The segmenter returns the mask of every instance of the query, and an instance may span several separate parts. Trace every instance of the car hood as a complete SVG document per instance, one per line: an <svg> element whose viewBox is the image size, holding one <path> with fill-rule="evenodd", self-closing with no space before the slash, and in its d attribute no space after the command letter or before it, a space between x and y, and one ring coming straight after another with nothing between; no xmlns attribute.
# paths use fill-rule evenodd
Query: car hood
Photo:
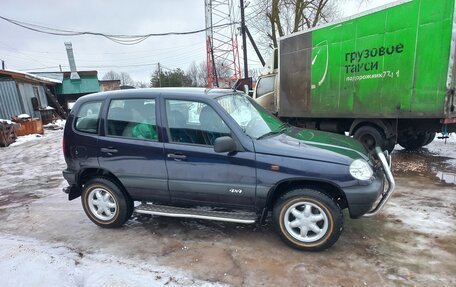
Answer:
<svg viewBox="0 0 456 287"><path fill-rule="evenodd" d="M340 164L349 165L355 159L362 158L369 161L369 156L366 150L361 143L356 140L346 136L332 133L305 129L291 128L286 132L258 140L255 140L255 151L259 153L298 158L321 161L332 162Z"/></svg>

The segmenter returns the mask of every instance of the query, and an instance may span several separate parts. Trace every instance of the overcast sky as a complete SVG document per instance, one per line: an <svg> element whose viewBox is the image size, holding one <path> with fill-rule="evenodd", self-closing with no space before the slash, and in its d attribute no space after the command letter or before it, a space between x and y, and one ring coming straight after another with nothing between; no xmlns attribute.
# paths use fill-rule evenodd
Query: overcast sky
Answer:
<svg viewBox="0 0 456 287"><path fill-rule="evenodd" d="M5 60L7 69L45 71L57 71L59 63L65 70L69 70L64 41L72 42L78 70L98 70L100 79L109 70L128 72L135 81L149 82L151 72L156 69L155 63L160 62L164 67L187 69L192 61L200 62L206 59L205 33L181 36L152 37L137 45L123 46L101 37L91 36L58 36L43 34L27 30L0 19L0 59ZM204 0L157 0L113 1L89 0L60 1L0 0L0 15L9 18L39 25L62 29L120 34L137 34L197 30L205 27ZM392 0L371 0L361 5L355 1L344 1L342 12L345 17L394 1ZM251 50L249 52L250 68L259 68L258 60ZM245 14L250 12L248 6Z"/></svg>

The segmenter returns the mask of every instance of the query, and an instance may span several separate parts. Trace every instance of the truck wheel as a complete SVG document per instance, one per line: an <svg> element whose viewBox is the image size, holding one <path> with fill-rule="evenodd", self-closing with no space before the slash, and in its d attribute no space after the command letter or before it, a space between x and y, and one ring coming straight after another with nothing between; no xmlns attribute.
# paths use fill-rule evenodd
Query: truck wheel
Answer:
<svg viewBox="0 0 456 287"><path fill-rule="evenodd" d="M429 140L429 136L431 136L427 133L421 132L422 133L418 133L414 136L399 137L398 140L399 145L400 145L404 148L410 150L415 150L424 146Z"/></svg>
<svg viewBox="0 0 456 287"><path fill-rule="evenodd" d="M342 231L343 223L343 216L340 208L331 198L316 190L304 188L305 189L296 189L288 192L278 199L273 208L273 218L275 227L282 239L289 245L297 249L308 251L317 251L324 250L332 246L338 239Z"/></svg>
<svg viewBox="0 0 456 287"><path fill-rule="evenodd" d="M425 146L431 143L432 143L435 138L436 134L435 132L429 132L428 134L429 138L428 139L423 146Z"/></svg>
<svg viewBox="0 0 456 287"><path fill-rule="evenodd" d="M96 224L102 227L109 228L116 228L121 226L130 218L133 211L133 202L122 190L118 185L106 178L94 178L87 182L84 186L81 197L83 208L87 216Z"/></svg>
<svg viewBox="0 0 456 287"><path fill-rule="evenodd" d="M354 133L354 138L361 142L366 148L369 152L370 151L374 150L376 146L378 146L382 148L382 150L386 150L385 145L386 139L382 132L378 129L372 126L369 126L365 125L357 129Z"/></svg>

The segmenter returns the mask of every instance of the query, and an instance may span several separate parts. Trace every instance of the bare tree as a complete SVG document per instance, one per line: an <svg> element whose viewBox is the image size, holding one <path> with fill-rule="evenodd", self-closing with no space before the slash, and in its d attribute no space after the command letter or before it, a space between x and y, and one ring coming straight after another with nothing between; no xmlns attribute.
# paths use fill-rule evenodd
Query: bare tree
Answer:
<svg viewBox="0 0 456 287"><path fill-rule="evenodd" d="M325 0L270 0L264 1L258 0L252 13L254 16L248 24L253 26L254 30L266 35L266 41L263 40L263 46L265 41L271 49L278 46L278 38L298 31L311 28L322 22L329 22L334 18L335 6L335 1Z"/></svg>
<svg viewBox="0 0 456 287"><path fill-rule="evenodd" d="M207 87L208 85L208 78L207 69L207 65L205 61L201 61L197 67L198 73L198 86L203 87Z"/></svg>
<svg viewBox="0 0 456 287"><path fill-rule="evenodd" d="M341 16L341 5L347 2L352 1L360 3L369 2L370 0L256 0L249 13L250 17L247 18L247 25L261 36L257 40L259 45L268 50L278 47L278 39L283 36L300 31L313 28L322 23L327 23L333 21Z"/></svg>
<svg viewBox="0 0 456 287"><path fill-rule="evenodd" d="M136 81L133 86L137 88L149 88L150 86L150 84L146 82L140 81Z"/></svg>
<svg viewBox="0 0 456 287"><path fill-rule="evenodd" d="M198 87L206 87L207 85L207 69L206 62L203 61L198 64L194 61L195 62L192 62L187 71L186 74L189 78L191 81L191 86Z"/></svg>
<svg viewBox="0 0 456 287"><path fill-rule="evenodd" d="M190 65L186 73L191 81L191 86L196 87L198 86L198 69L197 65L195 61L193 61Z"/></svg>
<svg viewBox="0 0 456 287"><path fill-rule="evenodd" d="M103 80L120 80L121 85L125 85L134 86L135 84L135 83L129 74L125 72L121 72L119 73L112 70L108 72L103 76Z"/></svg>
<svg viewBox="0 0 456 287"><path fill-rule="evenodd" d="M120 74L112 70L108 72L101 78L104 80L120 80Z"/></svg>
<svg viewBox="0 0 456 287"><path fill-rule="evenodd" d="M254 82L256 82L258 78L261 73L261 69L249 69L249 77L251 77Z"/></svg>
<svg viewBox="0 0 456 287"><path fill-rule="evenodd" d="M120 74L120 78L121 84L122 85L134 86L135 83L129 74L125 72L121 72Z"/></svg>

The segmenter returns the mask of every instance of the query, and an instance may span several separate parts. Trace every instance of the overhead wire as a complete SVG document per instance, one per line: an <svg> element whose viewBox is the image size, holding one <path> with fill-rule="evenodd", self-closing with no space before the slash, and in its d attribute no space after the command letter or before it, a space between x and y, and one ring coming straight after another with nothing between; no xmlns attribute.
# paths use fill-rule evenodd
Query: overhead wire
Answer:
<svg viewBox="0 0 456 287"><path fill-rule="evenodd" d="M215 26L195 30L179 32L150 33L144 34L111 34L98 32L88 31L81 31L60 29L29 23L26 22L8 18L0 15L0 18L10 23L26 29L41 33L60 36L73 36L86 35L99 36L104 37L116 43L123 45L134 45L138 44L142 42L150 37L165 36L176 35L189 35L204 32L212 28L217 28L228 27L232 25L240 24L236 22L219 24Z"/></svg>

